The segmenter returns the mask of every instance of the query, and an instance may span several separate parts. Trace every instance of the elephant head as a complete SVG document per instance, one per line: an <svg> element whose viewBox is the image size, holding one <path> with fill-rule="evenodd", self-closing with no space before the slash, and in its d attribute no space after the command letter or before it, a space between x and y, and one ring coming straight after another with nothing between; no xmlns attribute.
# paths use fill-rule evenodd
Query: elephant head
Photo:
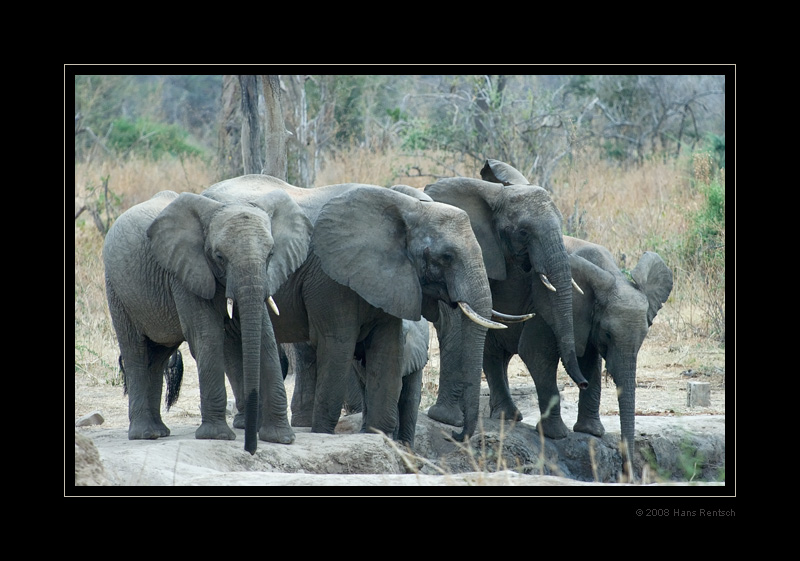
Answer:
<svg viewBox="0 0 800 561"><path fill-rule="evenodd" d="M634 433L636 370L638 353L658 311L666 301L673 287L673 274L658 254L646 251L631 273L632 281L620 272L607 248L565 236L565 243L568 247L573 275L585 293L574 295L574 317L576 348L579 357L600 355L606 361L606 369L615 382L619 399L621 434L625 445L622 451L633 451ZM595 359L597 371L591 374L590 390L581 394L578 421L573 430L601 436L603 428L592 423L598 423L600 385L599 360Z"/></svg>
<svg viewBox="0 0 800 561"><path fill-rule="evenodd" d="M556 336L561 357L566 371L582 390L589 385L581 372L577 359L572 319L572 281L569 263L562 235L562 215L545 189L529 184L519 172L501 162L491 161L496 163L485 176L494 180L501 179L504 184L463 177L442 179L425 187L425 192L435 200L459 207L467 212L476 237L480 244L488 277L495 281L504 281L512 276L525 276L530 287L525 293L512 296L518 305L528 309L506 310L514 313L537 312L538 303L529 303L534 284L544 283L549 289L549 308L555 310L551 317L546 318ZM526 184L516 184L511 181L525 181Z"/></svg>
<svg viewBox="0 0 800 561"><path fill-rule="evenodd" d="M318 256L323 271L335 281L352 289L371 305L399 318L416 322L423 315L432 322L438 313L438 303L460 310L471 320L463 331L466 372L463 377L465 433L471 434L477 423L478 403L483 347L487 328L506 328L488 319L492 312L491 294L480 247L471 228L466 212L452 206L426 200L426 196L411 197L389 189L372 186L359 186L331 199L320 211L312 237L312 251Z"/></svg>
<svg viewBox="0 0 800 561"><path fill-rule="evenodd" d="M262 345L262 336L271 341L277 361L277 348L265 304L289 276L306 259L311 231L311 224L294 201L284 192L273 192L262 196L248 204L218 201L190 193L183 193L161 212L147 230L152 252L158 264L174 276L177 282L173 290L186 290L203 299L212 299L219 293L217 285L224 287L225 301L220 301L219 306L238 321L238 331L241 335L242 360L246 401L245 449L253 454L257 446L258 405L263 396L259 395L265 373L260 372Z"/></svg>

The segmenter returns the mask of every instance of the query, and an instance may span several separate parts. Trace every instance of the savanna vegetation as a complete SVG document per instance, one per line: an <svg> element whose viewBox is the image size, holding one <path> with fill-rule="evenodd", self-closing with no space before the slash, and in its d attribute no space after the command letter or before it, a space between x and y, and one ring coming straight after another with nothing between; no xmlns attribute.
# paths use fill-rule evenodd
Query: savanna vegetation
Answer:
<svg viewBox="0 0 800 561"><path fill-rule="evenodd" d="M477 177L486 157L511 163L533 182L548 188L564 217L564 233L605 245L617 257L622 270L635 265L643 251L657 251L675 272L674 290L650 333L668 342L697 338L725 346L725 76L465 76L280 76L287 151L286 180L297 185L311 186L353 181L388 186L400 182L420 188L440 177L458 175ZM235 76L75 76L75 373L116 385L118 351L105 300L101 247L106 229L121 212L164 189L199 193L215 181L242 173L240 96Z"/></svg>

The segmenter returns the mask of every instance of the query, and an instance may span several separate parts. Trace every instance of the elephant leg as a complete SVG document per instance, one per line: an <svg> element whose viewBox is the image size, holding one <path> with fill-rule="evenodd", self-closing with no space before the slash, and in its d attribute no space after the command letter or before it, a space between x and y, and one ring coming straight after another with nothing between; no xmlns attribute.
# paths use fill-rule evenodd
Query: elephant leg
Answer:
<svg viewBox="0 0 800 561"><path fill-rule="evenodd" d="M311 427L314 409L316 387L317 381L317 365L316 350L308 343L296 343L285 345L290 364L295 376L294 387L291 404L291 427Z"/></svg>
<svg viewBox="0 0 800 561"><path fill-rule="evenodd" d="M363 383L364 369L360 360L357 359L353 361L351 372L348 378L345 390L344 410L348 414L363 412L363 398L364 388Z"/></svg>
<svg viewBox="0 0 800 561"><path fill-rule="evenodd" d="M398 407L403 383L402 368L403 344L402 319L392 317L374 328L369 337L369 343L365 345L366 365L364 403L364 424L368 430L376 430L393 436L398 423Z"/></svg>
<svg viewBox="0 0 800 561"><path fill-rule="evenodd" d="M540 413L540 419L536 426L545 436L555 439L565 438L569 432L561 416L560 407L560 396L557 385L557 373L559 357L557 343L551 329L542 321L525 326L520 342L520 356L528 368L536 387Z"/></svg>
<svg viewBox="0 0 800 561"><path fill-rule="evenodd" d="M439 385L436 403L430 407L427 413L429 417L439 422L459 427L464 425L464 415L460 403L463 384L462 356L464 351L461 347L462 339L460 331L461 313L451 309L446 305L439 303L439 318L434 324L437 334L439 345L440 362Z"/></svg>
<svg viewBox="0 0 800 561"><path fill-rule="evenodd" d="M507 374L508 365L513 355L507 351L501 341L492 332L487 335L484 349L483 368L489 388L490 396L490 418L521 421L523 416L514 403L510 393Z"/></svg>
<svg viewBox="0 0 800 561"><path fill-rule="evenodd" d="M144 439L153 439L169 436L170 431L160 417L160 402L163 386L163 369L174 347L169 349L156 345L143 336L139 335L134 337L123 339L120 344L125 388L128 394L129 406L129 427L128 436L129 440Z"/></svg>
<svg viewBox="0 0 800 561"><path fill-rule="evenodd" d="M344 335L323 335L316 338L317 372L317 381L313 403L312 432L333 434L341 414L347 377L352 366L353 351L355 347L357 334L348 333Z"/></svg>
<svg viewBox="0 0 800 561"><path fill-rule="evenodd" d="M601 370L602 360L598 352L593 348L588 348L583 356L578 360L582 372L589 382L589 387L579 395L578 414L577 421L573 428L575 432L587 433L599 437L603 436L605 429L601 422L599 413L601 390Z"/></svg>
<svg viewBox="0 0 800 561"><path fill-rule="evenodd" d="M421 397L421 393L423 374L423 370L419 369L408 374L402 378L402 388L398 405L398 425L395 431L394 439L413 449L418 414Z"/></svg>
<svg viewBox="0 0 800 561"><path fill-rule="evenodd" d="M225 335L221 321L215 322L219 325L211 325L213 320L206 323L207 328L201 335L190 329L187 339L191 352L197 363L201 404L201 424L194 434L197 439L235 440L235 434L228 425L226 418L227 398L225 386L225 366L224 361Z"/></svg>

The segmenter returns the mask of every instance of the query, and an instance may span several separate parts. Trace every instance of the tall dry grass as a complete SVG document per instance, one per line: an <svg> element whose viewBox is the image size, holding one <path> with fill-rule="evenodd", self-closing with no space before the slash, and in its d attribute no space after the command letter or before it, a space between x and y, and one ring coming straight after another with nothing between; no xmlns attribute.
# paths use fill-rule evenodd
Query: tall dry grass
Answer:
<svg viewBox="0 0 800 561"><path fill-rule="evenodd" d="M668 341L713 335L714 314L721 314L724 325L724 270L716 277L722 279L722 291L718 281L710 284L708 278L701 278L685 263L676 248L690 226L691 216L703 203L703 196L694 186L697 173L689 160L652 161L638 167L625 169L588 156L576 158L553 175L552 194L573 234L608 247L623 269L633 269L644 251L657 251L675 273L675 287L650 334ZM117 347L106 305L101 254L102 237L86 211L75 220L75 370L112 383L117 373ZM99 197L97 187L107 180L109 191L121 198L116 211L121 212L164 189L198 193L219 179L213 166L198 159L162 160L155 162L145 160L101 161L75 165L76 208ZM479 168L466 161L436 154L410 156L388 151L379 155L355 148L339 154L318 171L316 185L350 182L359 182L386 185L404 183L420 188L442 176L460 175L479 177Z"/></svg>

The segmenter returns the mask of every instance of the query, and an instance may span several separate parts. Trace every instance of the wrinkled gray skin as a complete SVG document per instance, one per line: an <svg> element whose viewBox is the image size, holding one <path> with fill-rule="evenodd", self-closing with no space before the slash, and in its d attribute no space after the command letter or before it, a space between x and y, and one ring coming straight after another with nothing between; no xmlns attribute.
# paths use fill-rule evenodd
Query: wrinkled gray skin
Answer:
<svg viewBox="0 0 800 561"><path fill-rule="evenodd" d="M423 318L418 321L403 320L403 333L402 388L398 406L399 421L392 438L413 449L416 425L421 398L422 376L423 370L428 360L429 334L429 322ZM313 411L316 381L315 355L312 348L304 343L289 345L281 345L294 355L288 360L296 377L295 386L292 402L292 426L309 426ZM356 345L352 367L347 380L343 408L348 414L363 412L363 401L366 378L366 344L362 342ZM365 423L362 427L362 432L367 432L368 428Z"/></svg>
<svg viewBox="0 0 800 561"><path fill-rule="evenodd" d="M235 439L235 435L226 422L225 362L236 363L243 375L243 394L246 398L245 450L255 454L258 439L289 445L295 438L287 419L285 390L282 379L276 343L265 302L306 258L312 226L295 202L284 193L270 193L249 204L225 204L194 194L165 191L123 213L108 232L103 248L109 309L119 343L129 406L129 439L154 439L171 434L161 418L159 405L165 369L171 354L186 340L198 366L202 422L195 435L199 439ZM259 403L265 413L260 428L257 423ZM232 318L228 316L227 303L233 302Z"/></svg>
<svg viewBox="0 0 800 561"><path fill-rule="evenodd" d="M576 350L582 371L589 381L588 389L580 393L578 419L572 430L602 436L605 431L599 416L601 384L601 359L605 359L607 370L614 380L619 397L621 435L626 445L623 450L631 450L634 441L636 368L638 352L657 313L670 294L673 283L673 274L656 252L645 252L631 273L634 283L623 274L606 248L586 241L564 236L565 245L569 253L573 278L584 293L573 290L573 318ZM526 324L532 335L520 342L519 355L528 357L526 363L535 383L542 417L539 423L545 436L557 439L567 437L568 431L560 415L559 393L556 382L559 353L554 334L546 320L555 311L547 306L537 309L537 315ZM494 384L491 389L491 400L512 402L507 387L507 373L504 367L502 377L506 384Z"/></svg>
<svg viewBox="0 0 800 561"><path fill-rule="evenodd" d="M491 288L494 308L510 314L536 313L544 306L558 311L545 319L555 334L566 371L582 389L588 386L577 360L573 327L571 271L562 235L562 216L546 189L529 184L515 168L490 159L481 174L490 181L462 177L443 179L425 187L425 192L435 200L456 206L466 211L481 248ZM503 331L489 330L484 350L483 367L491 388L491 417L521 420L522 415L510 399L505 399L508 389L502 375L510 357L517 353L522 341L530 340L532 335L529 322L509 324L509 329ZM458 386L462 370L459 359L462 349L445 312L441 324L436 324L440 347L453 361L442 358L438 401L427 413L434 419L451 424L460 423ZM545 275L555 290L539 290L543 285L541 275ZM509 184L513 181L524 181L525 185ZM522 354L523 361L532 358Z"/></svg>
<svg viewBox="0 0 800 561"><path fill-rule="evenodd" d="M491 316L491 295L479 247L465 213L448 205L422 201L386 188L357 184L342 184L309 189L295 187L270 176L252 175L227 180L209 188L203 195L221 200L231 197L244 201L278 189L290 194L313 223L312 250L307 259L275 295L281 316L270 314L279 343L309 342L315 351L318 376L311 427L313 432L333 433L341 411L347 379L356 345L364 342L366 369L364 426L394 435L402 386L402 319L417 321L424 315L433 322L438 316L437 301L453 307L463 301L484 319ZM486 327L467 321L461 332L469 371L464 374L464 385L469 387L467 402L474 412L464 430L475 430L483 348Z"/></svg>

